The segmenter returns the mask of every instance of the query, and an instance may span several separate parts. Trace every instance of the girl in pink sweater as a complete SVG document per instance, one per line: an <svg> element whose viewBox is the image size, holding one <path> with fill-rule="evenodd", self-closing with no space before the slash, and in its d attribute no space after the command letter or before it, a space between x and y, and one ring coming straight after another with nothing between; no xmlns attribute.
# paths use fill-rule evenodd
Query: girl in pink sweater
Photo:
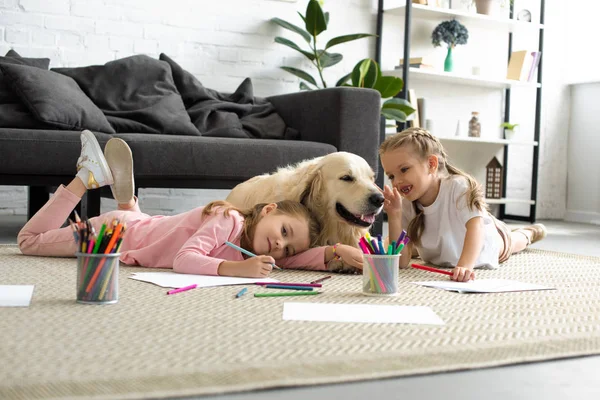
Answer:
<svg viewBox="0 0 600 400"><path fill-rule="evenodd" d="M302 204L290 201L258 205L250 210L240 210L221 200L175 216L151 216L141 212L134 194L133 163L131 151L125 142L116 138L109 140L103 154L94 134L86 130L81 133L82 151L77 163L77 176L65 187L61 185L50 199L26 224L18 234L18 243L22 254L42 256L74 256L77 248L71 227L61 227L87 190L109 185L118 204L118 209L90 219L92 225L98 232L102 224L116 219L127 225L120 251L120 260L125 264L161 268L173 268L176 272L196 274L247 277L267 277L271 271L273 262L281 267L326 270L327 263L336 256L356 268L362 268L362 253L354 247L339 244L309 249L312 240L318 233L318 224ZM227 240L258 255L250 258L225 244Z"/></svg>

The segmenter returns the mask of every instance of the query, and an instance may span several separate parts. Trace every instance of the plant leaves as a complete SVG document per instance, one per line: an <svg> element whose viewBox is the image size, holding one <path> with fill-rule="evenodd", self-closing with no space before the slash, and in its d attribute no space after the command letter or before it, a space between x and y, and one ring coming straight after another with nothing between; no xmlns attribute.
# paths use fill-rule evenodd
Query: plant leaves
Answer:
<svg viewBox="0 0 600 400"><path fill-rule="evenodd" d="M381 111L381 115L382 115L387 119L395 120L401 122L406 122L407 115L402 112L402 111L394 109L386 109L382 108Z"/></svg>
<svg viewBox="0 0 600 400"><path fill-rule="evenodd" d="M306 22L304 15L303 15L299 12L297 12L299 16L300 16L304 23Z"/></svg>
<svg viewBox="0 0 600 400"><path fill-rule="evenodd" d="M315 80L311 75L306 72L296 68L284 66L280 67L280 68L300 78L305 80L310 83L316 86L318 86Z"/></svg>
<svg viewBox="0 0 600 400"><path fill-rule="evenodd" d="M351 86L345 83L350 79L350 78L352 74L353 73L349 73L345 75L337 81L335 86L337 87L342 86Z"/></svg>
<svg viewBox="0 0 600 400"><path fill-rule="evenodd" d="M393 98L384 102L382 106L382 114L384 110L388 111L389 110L395 110L401 112L404 116L405 120L415 112L415 109L413 108L411 103L404 99L398 98Z"/></svg>
<svg viewBox="0 0 600 400"><path fill-rule="evenodd" d="M305 90L310 91L308 90L313 90L312 88L307 85L304 81L301 81L299 85L300 89L301 90Z"/></svg>
<svg viewBox="0 0 600 400"><path fill-rule="evenodd" d="M297 45L293 42L285 38L281 37L275 37L275 42L281 44L282 44L295 50L301 53L305 56L312 61L313 60L315 59L315 55L313 53L306 51L302 49Z"/></svg>
<svg viewBox="0 0 600 400"><path fill-rule="evenodd" d="M386 98L393 97L401 91L403 87L403 81L400 77L386 76L380 76L375 83L374 89L380 92L382 98Z"/></svg>
<svg viewBox="0 0 600 400"><path fill-rule="evenodd" d="M322 68L325 68L333 66L342 61L343 57L343 55L338 53L328 53L323 51L320 57L320 61Z"/></svg>
<svg viewBox="0 0 600 400"><path fill-rule="evenodd" d="M329 16L330 16L329 12L325 12L324 15L326 24L328 27L329 21Z"/></svg>
<svg viewBox="0 0 600 400"><path fill-rule="evenodd" d="M306 25L306 29L311 35L315 37L327 29L327 23L324 14L320 5L317 0L310 0L307 7L306 12L306 17L305 21Z"/></svg>
<svg viewBox="0 0 600 400"><path fill-rule="evenodd" d="M310 34L310 33L299 27L295 25L281 19L277 18L272 18L270 21L284 28L299 34L308 42L306 43L310 43L312 38Z"/></svg>
<svg viewBox="0 0 600 400"><path fill-rule="evenodd" d="M355 87L373 88L378 76L378 67L374 60L368 58L358 62L354 68L351 75L352 79L352 85Z"/></svg>
<svg viewBox="0 0 600 400"><path fill-rule="evenodd" d="M333 46L343 43L363 38L368 37L374 36L376 35L362 33L360 34L353 34L336 37L328 41L325 47L325 49L327 49Z"/></svg>

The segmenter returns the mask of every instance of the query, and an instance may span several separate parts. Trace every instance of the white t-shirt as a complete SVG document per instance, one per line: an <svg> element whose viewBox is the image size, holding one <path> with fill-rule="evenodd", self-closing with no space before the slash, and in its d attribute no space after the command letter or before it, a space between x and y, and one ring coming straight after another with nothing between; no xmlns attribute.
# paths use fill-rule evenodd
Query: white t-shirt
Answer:
<svg viewBox="0 0 600 400"><path fill-rule="evenodd" d="M427 207L418 204L419 208L424 210L424 228L421 238L421 245L416 247L422 259L427 262L446 267L455 267L462 253L466 231L466 222L475 217L483 217L485 237L481 251L474 265L477 268L497 268L499 264L499 244L496 238L498 234L491 216L487 211L481 211L475 208L471 211L467 204L468 198L465 194L469 187L468 182L463 176L453 175L441 181L439 193L433 204ZM402 226L406 230L409 223L416 215L412 202L403 201L402 205L403 209Z"/></svg>

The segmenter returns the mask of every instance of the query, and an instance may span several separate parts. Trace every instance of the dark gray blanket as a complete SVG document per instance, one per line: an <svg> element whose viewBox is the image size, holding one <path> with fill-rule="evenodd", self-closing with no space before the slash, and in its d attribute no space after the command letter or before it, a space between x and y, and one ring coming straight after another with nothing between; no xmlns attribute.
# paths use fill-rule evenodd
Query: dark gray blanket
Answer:
<svg viewBox="0 0 600 400"><path fill-rule="evenodd" d="M171 67L173 78L193 124L204 136L275 139L298 139L299 133L291 128L287 128L284 121L277 113L273 105L265 99L253 96L253 87L250 78L246 78L232 94L219 92L215 90L204 87L199 80L162 52L159 59L168 63Z"/></svg>
<svg viewBox="0 0 600 400"><path fill-rule="evenodd" d="M52 71L69 76L76 81L82 90L106 116L111 125L117 132L130 133L146 133L248 138L285 139L298 139L298 132L288 128L273 106L266 99L254 97L251 80L247 77L233 94L223 93L205 87L191 74L183 69L174 61L162 53L159 61L144 55L137 55L109 62L104 65L75 68L53 68Z"/></svg>

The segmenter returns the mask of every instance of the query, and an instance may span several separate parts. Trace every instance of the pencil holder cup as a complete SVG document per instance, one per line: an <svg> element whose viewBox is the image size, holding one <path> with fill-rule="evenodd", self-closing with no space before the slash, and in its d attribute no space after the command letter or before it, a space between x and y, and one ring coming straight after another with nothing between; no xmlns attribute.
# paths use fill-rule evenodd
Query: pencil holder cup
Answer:
<svg viewBox="0 0 600 400"><path fill-rule="evenodd" d="M363 286L363 294L371 296L392 296L397 295L398 291L399 265L400 254L394 255L385 255L363 254L363 278L362 282Z"/></svg>
<svg viewBox="0 0 600 400"><path fill-rule="evenodd" d="M76 252L77 262L77 302L85 304L111 304L118 302L118 283L119 261L120 253L100 254L91 254Z"/></svg>

